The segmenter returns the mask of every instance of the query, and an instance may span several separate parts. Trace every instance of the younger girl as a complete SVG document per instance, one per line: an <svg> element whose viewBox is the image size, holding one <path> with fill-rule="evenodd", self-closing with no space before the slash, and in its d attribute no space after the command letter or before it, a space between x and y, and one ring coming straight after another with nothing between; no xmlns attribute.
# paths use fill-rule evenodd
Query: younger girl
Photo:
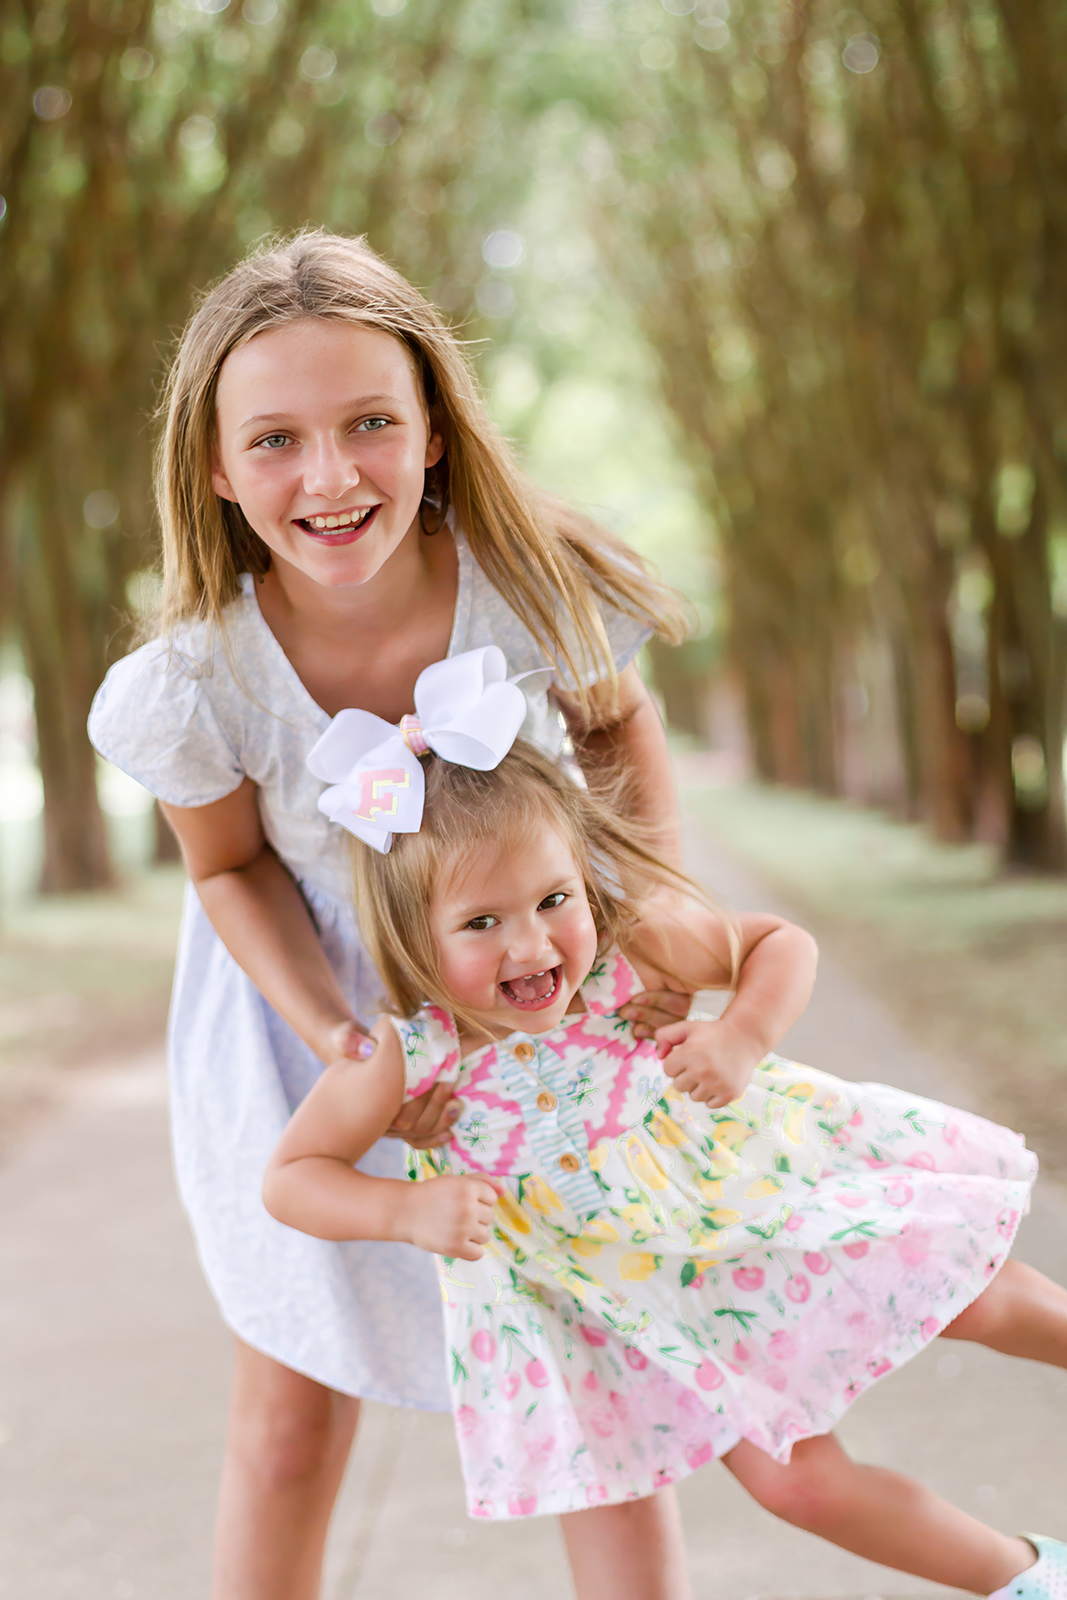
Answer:
<svg viewBox="0 0 1067 1600"><path fill-rule="evenodd" d="M973 1116L879 1085L849 1083L766 1054L807 1002L816 963L808 936L770 916L739 918L735 953L725 926L634 840L634 829L529 746L519 744L494 771L474 771L429 755L422 830L388 837L385 811L357 816L374 751L345 778L340 717L311 764L338 781L321 804L377 848L357 845L357 897L364 936L391 991L394 1013L378 1022L373 1061L332 1065L296 1113L267 1170L264 1201L278 1219L324 1239L408 1240L436 1254L445 1299L453 1405L472 1515L497 1519L565 1511L642 1496L718 1456L763 1505L868 1558L964 1589L1049 1600L1067 1583L1067 1546L996 1534L897 1474L852 1464L829 1432L855 1396L943 1333L1067 1367L1067 1293L1007 1257L1036 1169L1018 1136ZM411 1095L448 1080L464 1104L447 1149L417 1156L417 1185L363 1175L353 1167ZM719 1020L693 1019L659 1028L657 1045L638 1042L618 1010L643 984L728 988L737 957L736 994ZM617 1600L681 1600L685 1578L648 1570L606 1541L577 1564L579 1595ZM427 731L403 719L411 750L425 750Z"/></svg>

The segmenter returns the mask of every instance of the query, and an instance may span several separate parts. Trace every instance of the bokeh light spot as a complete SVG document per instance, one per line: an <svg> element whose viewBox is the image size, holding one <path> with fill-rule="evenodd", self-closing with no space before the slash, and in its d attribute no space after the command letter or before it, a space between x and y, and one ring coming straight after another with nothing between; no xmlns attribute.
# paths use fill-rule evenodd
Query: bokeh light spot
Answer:
<svg viewBox="0 0 1067 1600"><path fill-rule="evenodd" d="M336 56L331 50L313 45L304 51L300 60L300 72L305 79L317 82L329 78L336 68Z"/></svg>
<svg viewBox="0 0 1067 1600"><path fill-rule="evenodd" d="M879 42L875 35L868 33L856 34L848 40L842 52L842 60L847 69L855 74L862 75L871 72L878 64L881 52Z"/></svg>
<svg viewBox="0 0 1067 1600"><path fill-rule="evenodd" d="M730 40L730 29L724 20L715 17L699 21L694 31L694 40L700 48L710 52L716 52L725 48Z"/></svg>
<svg viewBox="0 0 1067 1600"><path fill-rule="evenodd" d="M139 81L149 77L155 65L153 56L146 50L141 48L132 48L124 52L120 60L120 71L122 76L129 81Z"/></svg>
<svg viewBox="0 0 1067 1600"><path fill-rule="evenodd" d="M480 283L476 295L476 303L480 312L485 316L492 319L500 319L509 315L515 308L515 296L509 284L497 278L487 278Z"/></svg>
<svg viewBox="0 0 1067 1600"><path fill-rule="evenodd" d="M272 153L281 157L291 157L297 154L303 147L305 139L304 127L300 121L290 116L282 116L273 125L268 136L268 146Z"/></svg>
<svg viewBox="0 0 1067 1600"><path fill-rule="evenodd" d="M370 117L365 124L365 136L370 144L380 147L388 147L397 141L402 131L399 119L393 113L383 112Z"/></svg>
<svg viewBox="0 0 1067 1600"><path fill-rule="evenodd" d="M215 123L212 119L201 115L194 115L184 121L179 131L179 139L183 146L189 151L200 151L206 149L214 142L216 131Z"/></svg>
<svg viewBox="0 0 1067 1600"><path fill-rule="evenodd" d="M482 255L487 265L498 270L509 270L518 266L525 257L525 242L521 235L510 229L499 229L489 233L482 246Z"/></svg>
<svg viewBox="0 0 1067 1600"><path fill-rule="evenodd" d="M42 121L54 121L60 119L70 110L72 102L71 94L64 88L46 85L37 89L33 96L33 107L36 114Z"/></svg>
<svg viewBox="0 0 1067 1600"><path fill-rule="evenodd" d="M86 522L90 527L100 530L111 526L118 518L120 511L120 505L116 496L108 490L96 490L87 495L83 503L83 515Z"/></svg>

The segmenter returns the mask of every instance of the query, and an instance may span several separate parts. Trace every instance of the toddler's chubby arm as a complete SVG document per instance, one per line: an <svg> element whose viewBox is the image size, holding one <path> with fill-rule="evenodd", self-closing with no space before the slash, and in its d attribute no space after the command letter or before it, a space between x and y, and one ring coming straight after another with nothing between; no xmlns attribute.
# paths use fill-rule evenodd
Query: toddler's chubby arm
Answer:
<svg viewBox="0 0 1067 1600"><path fill-rule="evenodd" d="M264 1205L276 1220L316 1237L332 1240L368 1239L410 1243L432 1253L469 1260L480 1259L490 1235L498 1189L489 1179L449 1175L418 1182L378 1178L355 1170L354 1165L392 1123L403 1101L404 1067L400 1042L392 1025L383 1018L372 1032L379 1045L370 1064L339 1060L330 1065L294 1114L269 1162L263 1186Z"/></svg>
<svg viewBox="0 0 1067 1600"><path fill-rule="evenodd" d="M691 1099L719 1108L737 1098L747 1086L754 1068L805 1010L814 985L818 951L814 940L806 931L775 915L756 913L734 919L740 941L739 968L735 994L717 1021L686 1020L659 1027L655 1034L665 1071ZM731 957L726 929L710 910L689 899L680 910L674 895L652 904L638 927L632 959L642 981L652 988L655 974L667 973L693 990L729 988L731 979Z"/></svg>

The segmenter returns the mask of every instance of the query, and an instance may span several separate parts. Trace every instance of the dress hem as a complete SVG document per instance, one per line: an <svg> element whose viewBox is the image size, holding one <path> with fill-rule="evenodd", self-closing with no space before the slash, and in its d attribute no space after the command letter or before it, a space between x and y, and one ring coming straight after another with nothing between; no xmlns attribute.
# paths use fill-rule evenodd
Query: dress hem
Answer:
<svg viewBox="0 0 1067 1600"><path fill-rule="evenodd" d="M308 1364L285 1358L274 1350L266 1348L264 1341L241 1330L232 1318L219 1309L225 1326L240 1340L258 1353L267 1357L286 1369L317 1383L333 1392L350 1398L388 1405L395 1408L442 1414L451 1413L453 1408L450 1399L446 1398L439 1404L423 1399L406 1399L370 1386L356 1390L333 1381L321 1371L311 1370Z"/></svg>
<svg viewBox="0 0 1067 1600"><path fill-rule="evenodd" d="M952 1299L951 1315L944 1316L945 1306L927 1319L939 1325L919 1347L905 1348L907 1341L900 1340L872 1351L869 1359L872 1365L888 1362L888 1366L851 1394L844 1395L838 1407L831 1412L826 1427L798 1433L787 1441L787 1448L776 1455L764 1450L770 1459L786 1464L790 1459L793 1446L810 1438L824 1437L832 1431L861 1396L919 1355L984 1292L1008 1260L1023 1217L1029 1210L1028 1204L1017 1213L1009 1238L1005 1235L1005 1248L995 1270L972 1284L961 1284ZM567 1514L601 1505L611 1505L646 1498L660 1489L685 1480L702 1467L720 1459L748 1436L738 1430L735 1438L724 1447L711 1447L710 1453L694 1464L681 1463L646 1480L649 1486L615 1493L609 1489L596 1499L577 1503L564 1493L551 1498L547 1505L539 1495L536 1511L487 1513L474 1510L468 1500L468 1516L473 1520L498 1522L525 1521L535 1517Z"/></svg>

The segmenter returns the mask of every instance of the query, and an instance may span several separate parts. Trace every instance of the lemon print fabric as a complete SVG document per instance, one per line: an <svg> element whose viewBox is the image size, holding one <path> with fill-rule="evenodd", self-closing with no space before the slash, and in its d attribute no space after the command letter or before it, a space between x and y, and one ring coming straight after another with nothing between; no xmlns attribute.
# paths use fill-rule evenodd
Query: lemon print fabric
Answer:
<svg viewBox="0 0 1067 1600"><path fill-rule="evenodd" d="M641 986L630 965L616 952L600 961L581 991L587 1009L547 1035L515 1034L462 1060L452 1019L435 1006L396 1026L405 1045L409 1096L447 1078L464 1106L449 1146L410 1156L412 1178L473 1171L503 1180L489 1249L479 1262L440 1259L453 1405L471 1515L497 1519L566 1512L649 1494L747 1439L782 1461L798 1439L829 1431L858 1393L913 1356L968 1305L1004 1262L1027 1201L1037 1165L1018 1136L981 1119L885 1086L850 1082L770 1056L737 1103L712 1111L677 1094L650 1044L638 1042L616 1012Z"/></svg>

